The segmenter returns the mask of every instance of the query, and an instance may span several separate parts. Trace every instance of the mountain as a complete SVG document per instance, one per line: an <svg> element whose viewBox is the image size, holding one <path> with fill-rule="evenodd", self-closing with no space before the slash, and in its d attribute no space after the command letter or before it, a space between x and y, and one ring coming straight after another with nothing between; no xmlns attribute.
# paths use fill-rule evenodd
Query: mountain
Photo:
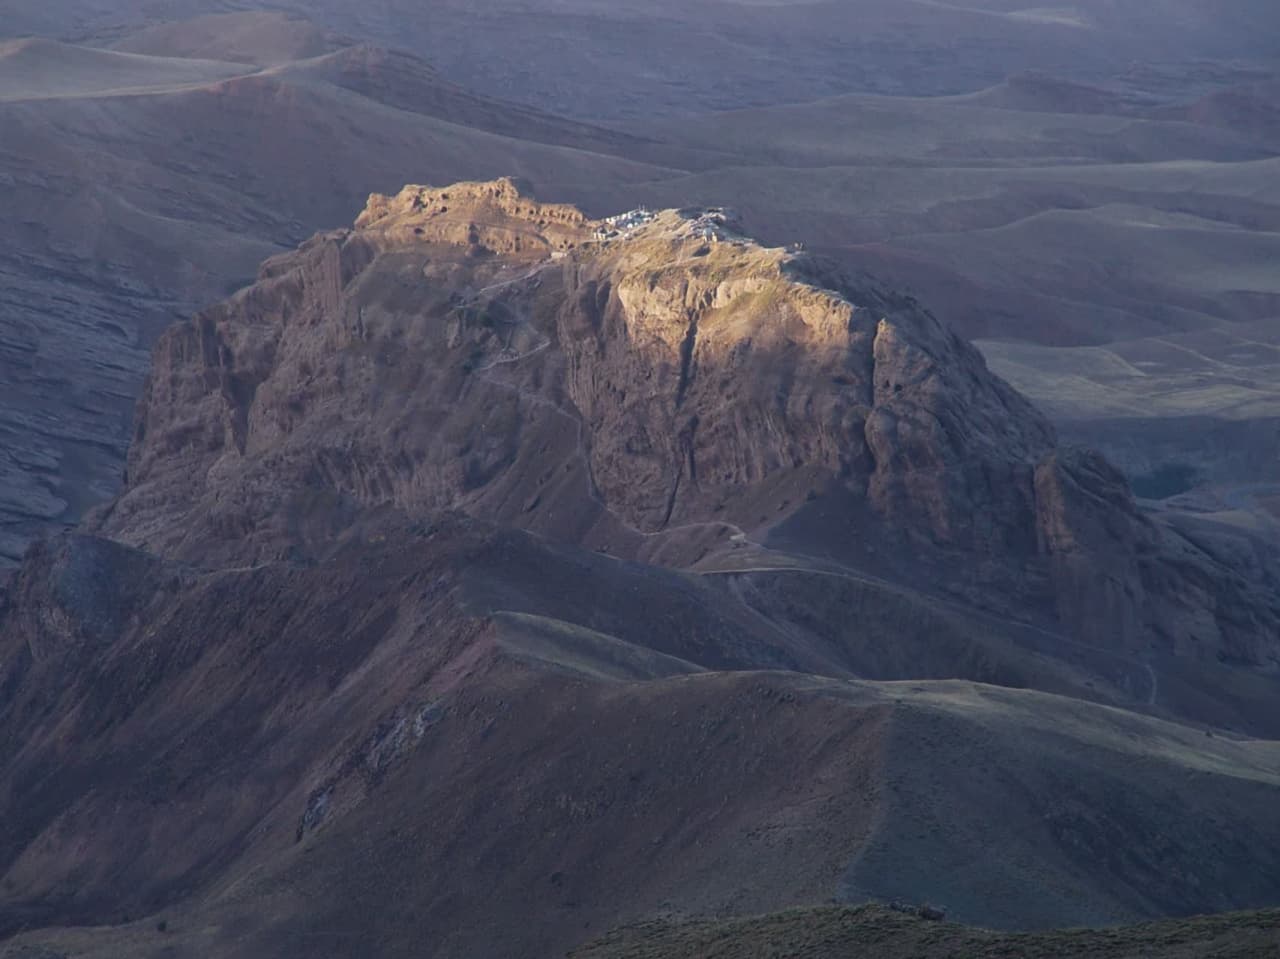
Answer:
<svg viewBox="0 0 1280 959"><path fill-rule="evenodd" d="M1267 955L1280 951L1273 912L1186 916L1276 906L1280 892L1280 389L1275 4L1261 0L1085 0L1032 10L1011 0L652 3L631 9L603 0L383 3L205 0L61 0L6 9L0 33L0 822L0 957L528 956L807 952L888 954ZM889 899L946 906L949 924L873 905Z"/></svg>
<svg viewBox="0 0 1280 959"><path fill-rule="evenodd" d="M296 545L281 525L306 514L292 499L321 488L366 504L388 501L411 512L452 507L624 557L687 565L708 560L723 543L771 537L883 575L886 571L1030 618L1051 614L1076 640L1116 648L1184 652L1265 667L1277 660L1273 554L1260 553L1257 591L1216 554L1154 524L1135 508L1123 478L1097 456L1056 448L1052 426L1014 391L987 372L980 355L909 300L843 277L829 265L744 239L730 213L665 211L613 240L593 241L602 228L572 207L538 204L504 180L374 197L353 231L321 235L295 253L268 262L257 285L162 338L139 410L126 490L94 528L138 547L184 559L236 556L278 560ZM838 536L821 519L833 510L848 516ZM985 557L977 569L951 560L967 552Z"/></svg>
<svg viewBox="0 0 1280 959"><path fill-rule="evenodd" d="M1201 514L1219 499L1264 504L1280 493L1266 475L1224 474L1214 438L1226 429L1261 436L1271 414L1226 408L1234 395L1272 400L1271 382L1237 352L1275 345L1275 140L1267 119L1269 7L1241 1L1228 19L1198 0L1173 0L1130 11L1099 2L1050 12L933 4L655 5L626 13L594 3L432 4L430 14L376 4L206 12L200 4L168 3L163 18L144 5L75 0L5 18L0 34L45 33L3 42L0 52L0 375L11 386L0 414L0 568L14 565L33 536L68 525L118 490L133 408L158 331L251 280L258 261L358 212L367 194L425 178L435 183L519 173L550 199L578 204L596 216L640 201L660 208L717 202L738 209L746 230L772 244L798 241L920 298L946 324L978 342L995 369L1051 413L1063 436L1102 448L1137 483L1164 470L1195 476ZM1060 416L1063 386L1109 401L1102 414ZM1133 415L1133 411L1180 396L1178 417ZM1252 504L1248 521L1270 536L1270 511ZM1266 436L1248 454L1259 462L1272 444ZM1194 353L1163 341L1195 336ZM1133 370L1117 396L1116 369ZM1120 352L1070 353L1117 343ZM607 117L616 130L580 118Z"/></svg>
<svg viewBox="0 0 1280 959"><path fill-rule="evenodd" d="M829 900L929 897L962 921L1019 929L1102 923L1273 904L1280 829L1275 556L1261 551L1247 564L1139 512L1122 477L1098 455L1059 447L1051 425L917 303L805 253L759 245L726 209L638 210L604 222L503 179L371 196L353 229L325 232L262 265L257 283L161 335L140 406L124 491L75 532L32 549L0 610L0 816L0 900L12 955L421 955L556 956L615 926L669 912L740 915Z"/></svg>
<svg viewBox="0 0 1280 959"><path fill-rule="evenodd" d="M12 565L39 531L74 524L86 508L113 495L119 486L132 415L154 339L164 327L251 280L258 262L329 224L347 221L373 189L384 189L421 170L445 179L519 171L547 189L571 192L576 181L624 183L661 174L655 165L609 155L647 149L641 140L465 94L413 59L362 45L265 67L207 58L235 51L200 48L201 60L92 49L42 40L8 42L0 50L0 355L5 401L0 410L0 565Z"/></svg>

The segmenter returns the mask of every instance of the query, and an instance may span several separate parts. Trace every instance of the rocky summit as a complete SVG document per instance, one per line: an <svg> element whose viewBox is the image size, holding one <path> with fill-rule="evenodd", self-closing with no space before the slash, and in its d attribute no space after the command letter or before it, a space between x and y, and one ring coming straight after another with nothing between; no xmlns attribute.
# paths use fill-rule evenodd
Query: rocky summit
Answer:
<svg viewBox="0 0 1280 959"><path fill-rule="evenodd" d="M981 356L914 302L789 249L763 247L741 234L730 210L634 211L598 222L569 206L539 204L509 179L372 197L352 230L325 233L264 265L256 284L162 337L140 407L124 493L91 524L95 531L167 557L202 563L254 563L308 554L325 542L341 512L393 507L415 518L451 509L620 557L678 567L777 562L777 549L799 550L1007 614L1054 623L1072 640L1086 645L1228 662L1273 671L1280 667L1276 556L1253 556L1241 575L1230 543L1198 542L1162 529L1137 511L1124 478L1096 454L1057 447L1053 428L1020 395L987 370Z"/></svg>
<svg viewBox="0 0 1280 959"><path fill-rule="evenodd" d="M957 920L1020 930L1269 905L1280 891L1280 559L1257 539L1188 535L1139 509L1124 478L1098 454L1060 446L1048 421L918 303L797 249L761 246L726 208L638 209L599 221L503 179L372 196L352 228L324 233L263 264L255 284L161 335L138 411L124 490L74 533L34 547L3 597L0 641L0 929L20 955L414 956L557 956L620 924L663 914L743 915L808 903L928 896Z"/></svg>

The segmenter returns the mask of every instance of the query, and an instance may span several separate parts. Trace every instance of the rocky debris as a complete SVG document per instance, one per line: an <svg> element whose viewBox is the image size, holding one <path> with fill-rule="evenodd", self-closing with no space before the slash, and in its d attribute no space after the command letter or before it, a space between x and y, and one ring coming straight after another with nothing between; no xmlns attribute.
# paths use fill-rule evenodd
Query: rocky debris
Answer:
<svg viewBox="0 0 1280 959"><path fill-rule="evenodd" d="M909 920L877 905L831 905L790 909L772 915L707 919L666 916L617 928L569 953L568 959L630 959L640 956L668 959L704 959L709 955L738 956L796 955L802 948L805 959L846 959L858 949L879 959L947 959L983 957L1015 957L1019 959L1100 959L1105 956L1140 956L1144 959L1185 959L1189 956L1239 957L1243 959L1266 959L1280 935L1280 910L1272 909L1234 914L1175 918L1132 925L1010 933L952 923L941 929ZM873 952L867 953L865 943L875 943Z"/></svg>
<svg viewBox="0 0 1280 959"><path fill-rule="evenodd" d="M7 627L22 632L32 661L37 664L68 664L82 661L117 641L120 636L143 620L152 601L180 588L182 577L178 568L166 568L157 558L110 540L70 533L62 537L36 542L9 589L15 612Z"/></svg>

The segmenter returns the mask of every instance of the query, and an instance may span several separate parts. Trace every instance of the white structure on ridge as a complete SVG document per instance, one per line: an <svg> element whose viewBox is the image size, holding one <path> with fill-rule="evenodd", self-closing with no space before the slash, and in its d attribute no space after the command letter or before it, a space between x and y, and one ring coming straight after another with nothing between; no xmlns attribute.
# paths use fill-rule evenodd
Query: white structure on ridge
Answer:
<svg viewBox="0 0 1280 959"><path fill-rule="evenodd" d="M642 206L633 210L605 218L603 222L604 226L596 230L594 237L598 240L608 240L626 234L652 221L656 215L646 207Z"/></svg>

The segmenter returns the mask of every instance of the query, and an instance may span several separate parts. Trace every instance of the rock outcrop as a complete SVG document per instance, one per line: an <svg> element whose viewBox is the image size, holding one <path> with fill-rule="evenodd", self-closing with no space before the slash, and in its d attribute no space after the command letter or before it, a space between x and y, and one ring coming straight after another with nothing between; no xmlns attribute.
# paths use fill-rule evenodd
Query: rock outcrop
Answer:
<svg viewBox="0 0 1280 959"><path fill-rule="evenodd" d="M949 546L982 548L1033 543L1032 469L1053 447L1052 429L1011 388L987 373L979 355L911 302L869 287L824 289L814 262L740 238L727 214L660 213L616 239L596 241L602 228L571 207L539 205L503 181L373 197L354 230L320 235L297 252L267 262L257 285L164 337L140 412L127 489L102 529L168 552L166 538L192 536L191 516L266 463L286 499L327 469L335 474L322 482L366 505L387 501L408 509L482 504L506 518L572 539L651 537L689 524L759 525L748 504L779 487L839 481L860 493L886 521ZM530 476L533 438L540 430L572 476ZM581 521L567 531L542 515L573 499ZM355 444L363 451L349 471L339 462Z"/></svg>
<svg viewBox="0 0 1280 959"><path fill-rule="evenodd" d="M763 543L778 524L838 489L867 517L854 535L878 544L880 574L929 569L929 587L1021 617L1047 615L1086 644L1129 649L1156 648L1272 667L1280 645L1275 598L1180 539L1175 542L1136 509L1123 478L1095 456L1059 451L1048 421L988 370L979 354L913 302L791 251L763 247L741 235L731 213L720 210L641 212L611 223L592 221L574 207L540 204L509 179L372 197L353 229L326 233L263 265L258 283L162 337L139 412L125 493L96 522L97 531L174 559L214 565L304 556L319 550L352 511L382 506L421 516L446 507L628 557L686 566L744 539Z"/></svg>

